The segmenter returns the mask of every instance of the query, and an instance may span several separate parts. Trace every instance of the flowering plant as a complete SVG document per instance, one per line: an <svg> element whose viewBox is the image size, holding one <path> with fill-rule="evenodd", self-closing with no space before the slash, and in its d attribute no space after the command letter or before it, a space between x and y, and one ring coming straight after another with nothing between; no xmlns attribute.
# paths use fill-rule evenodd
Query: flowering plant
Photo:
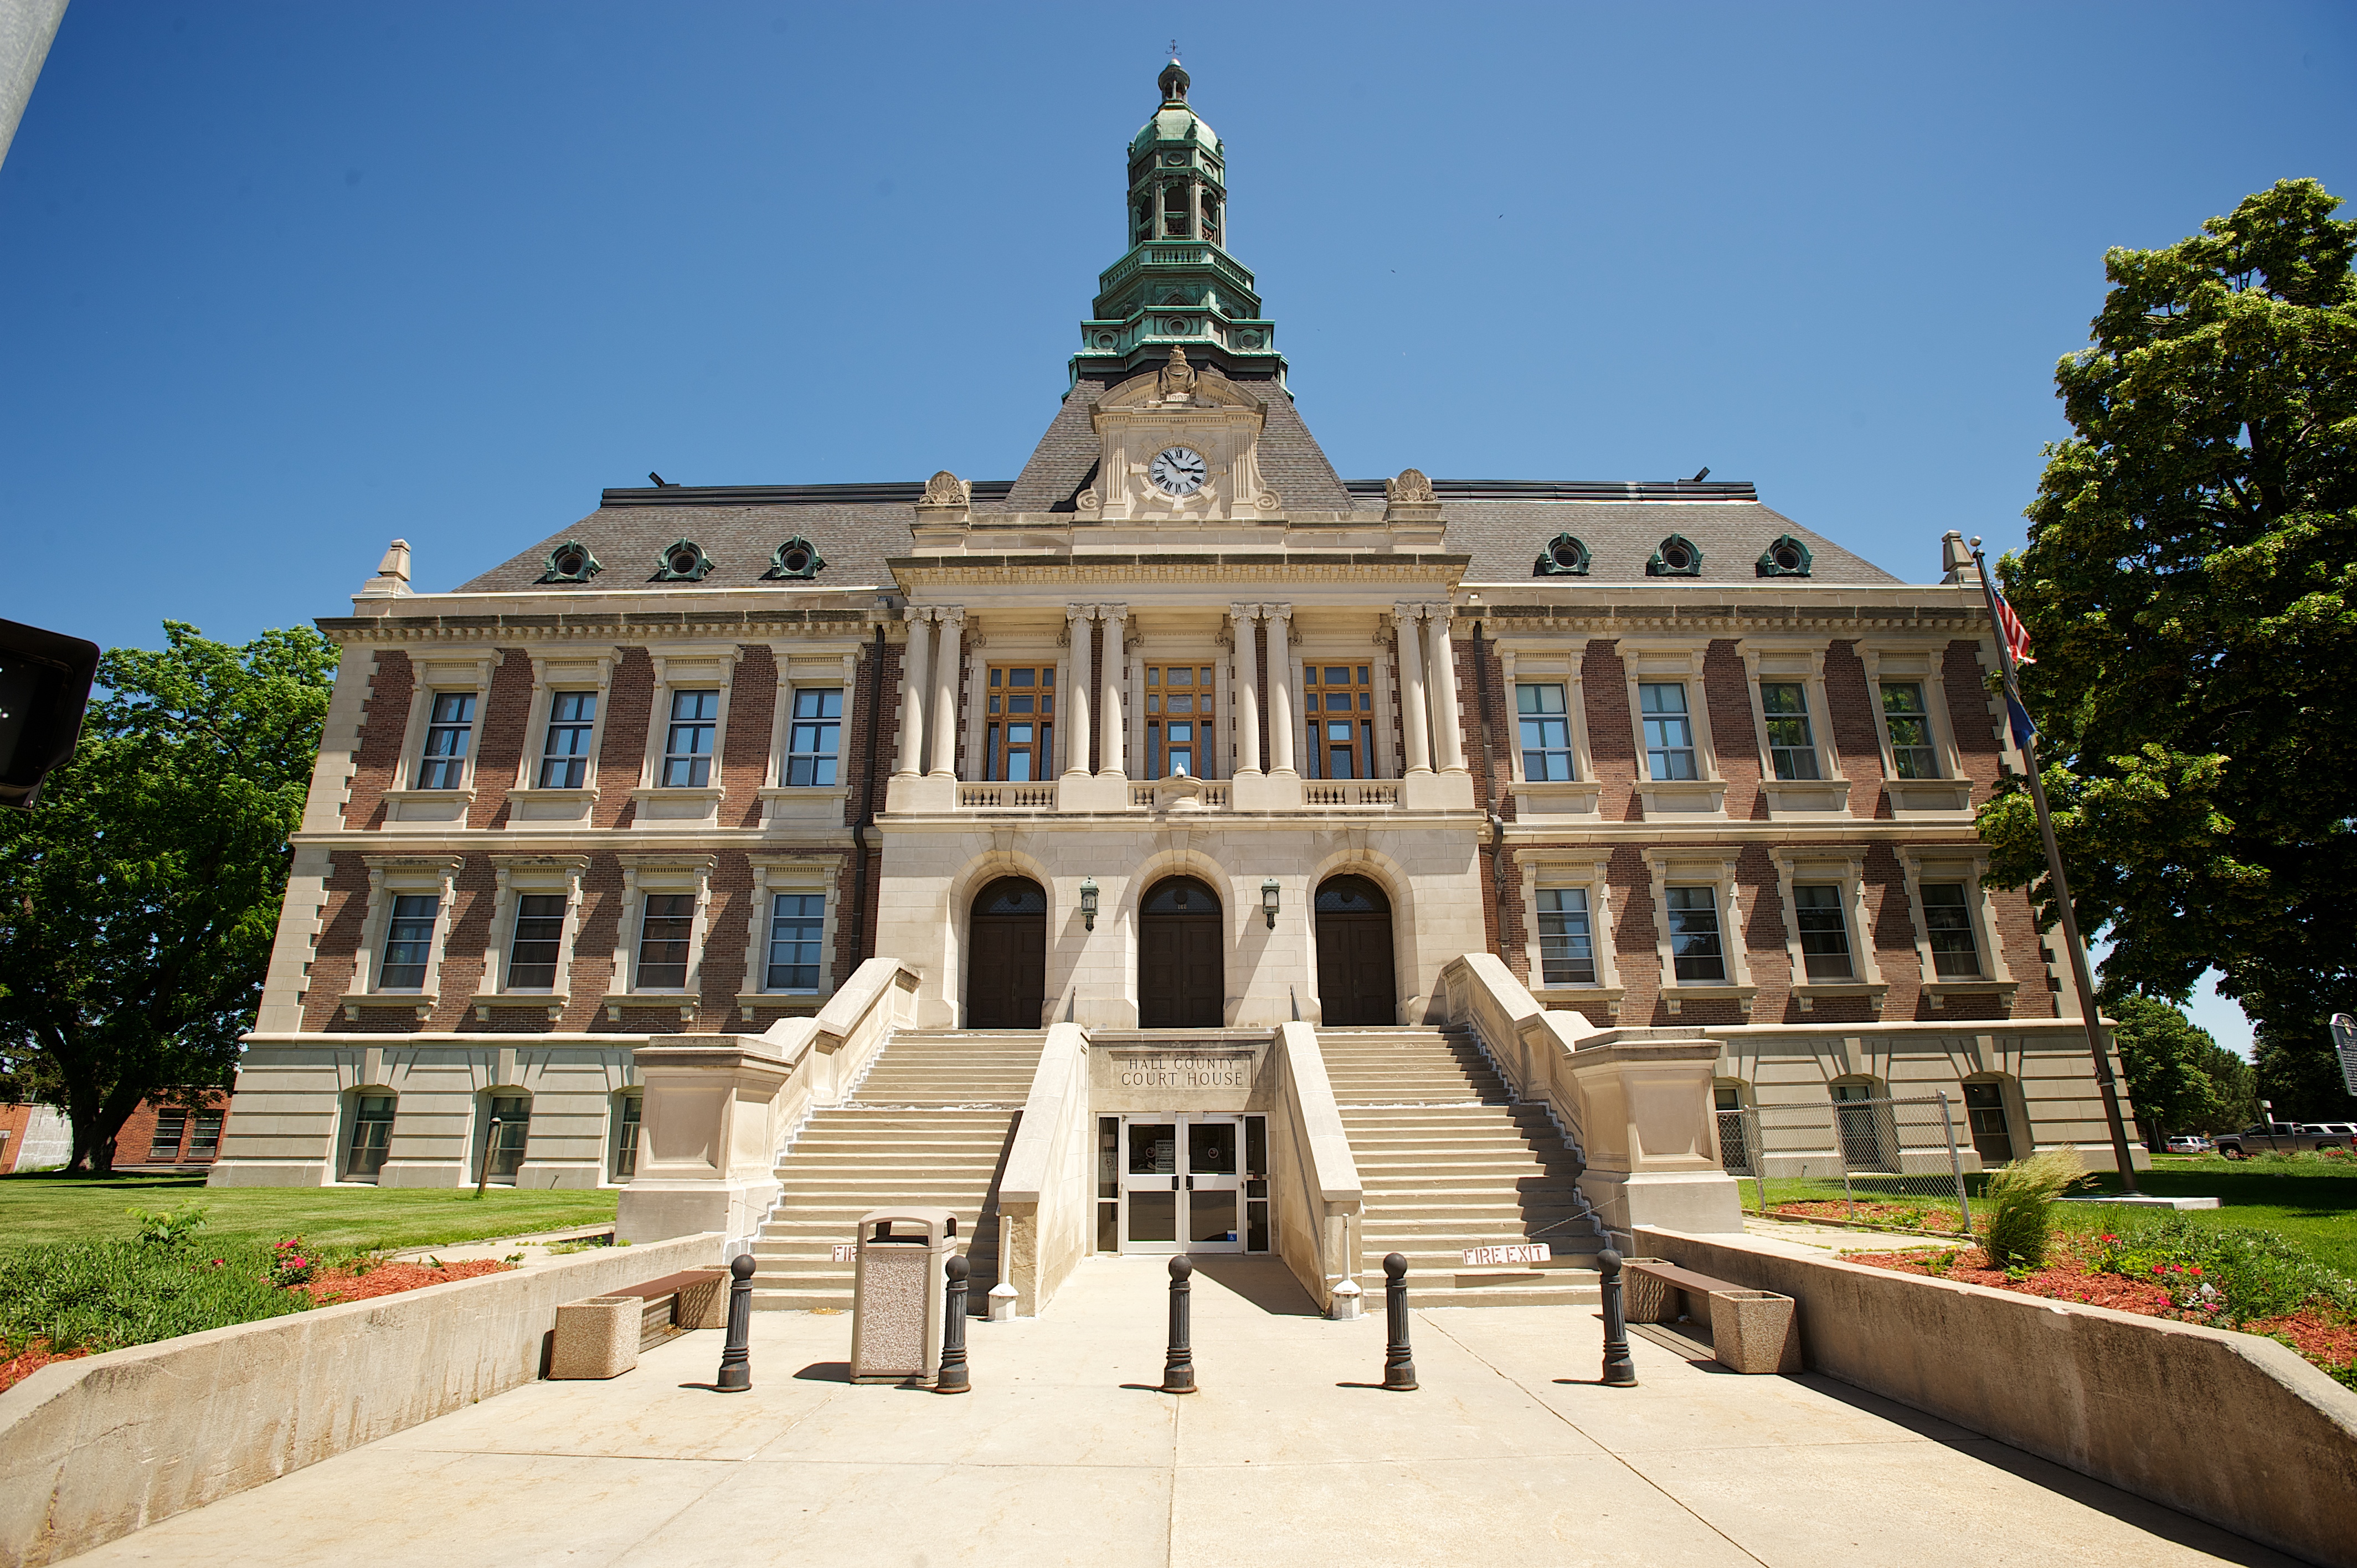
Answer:
<svg viewBox="0 0 2357 1568"><path fill-rule="evenodd" d="M273 1244L268 1280L272 1285L283 1288L303 1284L310 1279L319 1265L319 1260L309 1252L299 1234Z"/></svg>

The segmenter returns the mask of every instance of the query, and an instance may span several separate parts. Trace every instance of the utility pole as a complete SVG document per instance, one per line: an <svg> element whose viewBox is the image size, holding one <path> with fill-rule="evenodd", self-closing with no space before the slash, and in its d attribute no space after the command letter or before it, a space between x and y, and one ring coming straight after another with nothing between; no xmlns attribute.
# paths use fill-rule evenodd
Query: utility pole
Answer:
<svg viewBox="0 0 2357 1568"><path fill-rule="evenodd" d="M2035 810L2094 1070L2125 1192L2131 1195L2139 1191L2108 1049L2046 797L2034 736L2018 732L2015 736L2023 753L2029 788ZM1997 650L2008 706L2008 725L2015 709L2021 711L2015 660L1998 613L1996 592L1979 537L1970 541L1971 557L1976 565ZM1945 539L1962 543L1961 533L1951 530Z"/></svg>

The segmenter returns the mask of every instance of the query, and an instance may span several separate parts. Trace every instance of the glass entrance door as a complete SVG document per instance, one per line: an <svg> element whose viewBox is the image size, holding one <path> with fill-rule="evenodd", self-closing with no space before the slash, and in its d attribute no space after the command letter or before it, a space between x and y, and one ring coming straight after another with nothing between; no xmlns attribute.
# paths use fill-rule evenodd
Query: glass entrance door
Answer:
<svg viewBox="0 0 2357 1568"><path fill-rule="evenodd" d="M1241 1117L1232 1114L1193 1112L1123 1118L1121 1155L1121 1251L1149 1253L1242 1251L1245 1249L1241 1221Z"/></svg>

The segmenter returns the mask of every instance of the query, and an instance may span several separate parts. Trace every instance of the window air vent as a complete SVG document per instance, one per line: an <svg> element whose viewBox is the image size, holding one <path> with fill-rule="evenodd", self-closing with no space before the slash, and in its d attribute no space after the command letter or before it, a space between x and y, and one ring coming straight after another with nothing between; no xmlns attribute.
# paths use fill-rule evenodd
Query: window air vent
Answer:
<svg viewBox="0 0 2357 1568"><path fill-rule="evenodd" d="M1813 555L1803 542L1788 534L1780 536L1771 542L1760 557L1756 564L1757 575L1761 577L1797 576L1805 578L1812 574Z"/></svg>
<svg viewBox="0 0 2357 1568"><path fill-rule="evenodd" d="M1555 536L1534 564L1534 575L1587 575L1590 568L1591 553L1583 542L1568 532Z"/></svg>

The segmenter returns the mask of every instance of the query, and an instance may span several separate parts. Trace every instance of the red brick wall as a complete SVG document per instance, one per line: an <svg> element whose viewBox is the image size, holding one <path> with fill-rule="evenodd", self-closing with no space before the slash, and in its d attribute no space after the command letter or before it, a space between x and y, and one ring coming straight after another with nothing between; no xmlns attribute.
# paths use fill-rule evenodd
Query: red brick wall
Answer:
<svg viewBox="0 0 2357 1568"><path fill-rule="evenodd" d="M648 747L654 674L651 660L642 648L628 647L621 650L606 694L608 710L600 740L596 782L600 795L594 809L593 826L607 829L629 825L636 811L631 794L639 787Z"/></svg>
<svg viewBox="0 0 2357 1568"><path fill-rule="evenodd" d="M1889 809L1883 796L1884 765L1875 712L1875 696L1868 691L1863 661L1857 656L1855 641L1834 641L1828 648L1824 668L1831 739L1837 754L1840 775L1851 781L1848 811L1857 818L1889 818Z"/></svg>
<svg viewBox="0 0 2357 1568"><path fill-rule="evenodd" d="M0 1103L0 1132L7 1135L0 1142L0 1173L5 1173L14 1169L20 1155L34 1109L29 1103Z"/></svg>
<svg viewBox="0 0 2357 1568"><path fill-rule="evenodd" d="M1702 685L1717 769L1727 786L1724 802L1724 812L1730 821L1768 820L1769 811L1761 783L1761 745L1753 714L1748 673L1735 640L1717 639L1709 643L1705 655Z"/></svg>
<svg viewBox="0 0 2357 1568"><path fill-rule="evenodd" d="M482 704L475 737L476 757L472 779L476 795L468 809L468 826L479 829L505 825L509 792L515 785L532 725L533 673L530 655L522 649L499 650L503 659L492 670L490 690Z"/></svg>
<svg viewBox="0 0 2357 1568"><path fill-rule="evenodd" d="M1587 643L1582 665L1582 680L1590 752L1596 780L1601 785L1598 815L1604 821L1642 821L1641 804L1633 790L1638 772L1635 735L1629 705L1626 669L1614 640L1594 639Z"/></svg>
<svg viewBox="0 0 2357 1568"><path fill-rule="evenodd" d="M116 1136L114 1164L117 1168L138 1165L207 1163L213 1155L198 1155L193 1149L198 1110L221 1112L224 1130L229 1120L231 1095L216 1088L203 1090L193 1106L174 1107L156 1098L144 1101L131 1114ZM187 1110L174 1155L149 1159L158 1119L167 1109Z"/></svg>
<svg viewBox="0 0 2357 1568"><path fill-rule="evenodd" d="M382 828L385 819L381 797L393 784L404 742L407 718L414 684L414 671L405 652L383 649L375 654L376 668L364 705L350 793L344 815L347 827Z"/></svg>
<svg viewBox="0 0 2357 1568"><path fill-rule="evenodd" d="M767 645L743 645L733 673L727 703L726 730L722 741L718 780L724 791L718 817L722 827L759 828L763 806L759 790L776 782L770 771L770 749L778 696L775 656Z"/></svg>

